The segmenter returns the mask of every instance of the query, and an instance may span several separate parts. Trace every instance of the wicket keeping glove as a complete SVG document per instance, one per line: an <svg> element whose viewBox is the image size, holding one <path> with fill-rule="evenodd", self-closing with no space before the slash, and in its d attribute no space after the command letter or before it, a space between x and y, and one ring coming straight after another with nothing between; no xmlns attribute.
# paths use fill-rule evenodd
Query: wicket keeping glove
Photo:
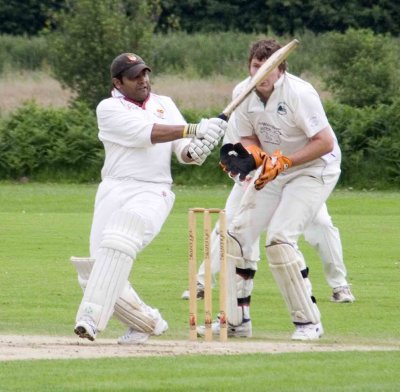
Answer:
<svg viewBox="0 0 400 392"><path fill-rule="evenodd" d="M259 167L263 161L263 157L267 155L258 146L254 145L248 146L246 149L241 143L237 143L234 145L229 143L222 146L220 153L220 165L224 171L229 173L230 177L234 177L239 175L239 180L244 181L247 175L252 171Z"/></svg>
<svg viewBox="0 0 400 392"><path fill-rule="evenodd" d="M283 156L280 150L276 150L271 156L266 155L263 161L262 165L262 169L260 174L258 178L255 182L255 186L256 190L260 190L269 182L273 180L282 172L287 169L291 167L293 163L290 159L285 156Z"/></svg>

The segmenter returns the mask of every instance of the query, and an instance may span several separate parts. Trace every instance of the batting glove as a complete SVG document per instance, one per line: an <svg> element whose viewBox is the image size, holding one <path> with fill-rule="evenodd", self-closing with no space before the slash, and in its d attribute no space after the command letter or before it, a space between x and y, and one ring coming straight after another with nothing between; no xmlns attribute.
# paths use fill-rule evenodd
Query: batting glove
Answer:
<svg viewBox="0 0 400 392"><path fill-rule="evenodd" d="M227 126L227 122L221 119L217 118L213 118L209 119L203 119L197 124L189 124L185 125L183 133L183 138L191 138L196 137L199 139L207 138L211 136L213 138L218 138L219 140L224 136Z"/></svg>
<svg viewBox="0 0 400 392"><path fill-rule="evenodd" d="M261 172L258 178L255 182L255 186L256 190L260 190L269 182L275 179L280 173L289 168L293 165L291 160L285 156L283 156L280 150L276 150L272 156L266 156L264 159Z"/></svg>
<svg viewBox="0 0 400 392"><path fill-rule="evenodd" d="M215 146L206 140L194 139L193 140L189 145L188 148L188 153L189 155L197 165L202 165L206 159L211 153Z"/></svg>

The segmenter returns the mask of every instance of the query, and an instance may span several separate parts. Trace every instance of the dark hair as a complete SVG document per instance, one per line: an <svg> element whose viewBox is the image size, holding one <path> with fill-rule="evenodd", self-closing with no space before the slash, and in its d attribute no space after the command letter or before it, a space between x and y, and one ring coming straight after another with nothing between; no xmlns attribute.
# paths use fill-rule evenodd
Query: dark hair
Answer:
<svg viewBox="0 0 400 392"><path fill-rule="evenodd" d="M262 39L257 41L251 45L249 53L248 62L249 68L251 62L254 58L260 61L263 61L269 58L271 55L282 47L276 40L272 39ZM283 63L278 66L281 71L287 71L287 64L285 60Z"/></svg>

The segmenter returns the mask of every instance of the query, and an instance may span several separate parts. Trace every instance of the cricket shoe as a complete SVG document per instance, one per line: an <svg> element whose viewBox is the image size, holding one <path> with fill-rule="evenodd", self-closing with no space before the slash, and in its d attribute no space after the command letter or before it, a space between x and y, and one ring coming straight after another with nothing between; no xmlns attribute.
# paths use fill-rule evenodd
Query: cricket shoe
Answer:
<svg viewBox="0 0 400 392"><path fill-rule="evenodd" d="M143 344L153 335L157 336L163 333L168 330L168 324L161 316L158 311L159 317L154 329L153 332L149 333L136 330L130 327L124 335L117 340L118 344L123 345L134 345Z"/></svg>
<svg viewBox="0 0 400 392"><path fill-rule="evenodd" d="M318 340L323 334L323 328L321 323L314 324L310 323L311 324L297 324L296 326L296 330L292 335L291 339L294 340L304 341L311 340Z"/></svg>
<svg viewBox="0 0 400 392"><path fill-rule="evenodd" d="M92 319L88 317L82 317L76 324L74 330L75 334L76 334L81 338L85 338L91 341L95 341L97 329Z"/></svg>
<svg viewBox="0 0 400 392"><path fill-rule="evenodd" d="M197 282L196 293L196 297L201 300L204 299L204 287L201 283ZM182 294L181 298L185 300L189 300L190 293L189 290L185 290Z"/></svg>
<svg viewBox="0 0 400 392"><path fill-rule="evenodd" d="M234 326L228 323L227 330L228 337L248 338L252 338L252 325L251 320L246 320L238 326ZM220 335L220 324L219 319L214 321L211 325L212 333L214 335ZM205 326L197 326L197 335L202 338L205 334Z"/></svg>
<svg viewBox="0 0 400 392"><path fill-rule="evenodd" d="M351 292L350 287L346 285L347 286L340 286L333 289L333 291L331 299L332 302L341 303L351 303L355 301L355 297L354 296Z"/></svg>

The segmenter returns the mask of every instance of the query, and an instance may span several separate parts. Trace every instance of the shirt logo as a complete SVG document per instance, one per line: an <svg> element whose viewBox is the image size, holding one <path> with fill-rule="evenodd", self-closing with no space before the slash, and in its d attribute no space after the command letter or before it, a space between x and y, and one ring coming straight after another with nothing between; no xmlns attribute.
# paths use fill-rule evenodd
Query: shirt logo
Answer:
<svg viewBox="0 0 400 392"><path fill-rule="evenodd" d="M312 129L313 128L317 128L319 124L319 118L317 114L312 115L309 119L309 123Z"/></svg>
<svg viewBox="0 0 400 392"><path fill-rule="evenodd" d="M259 122L259 126L260 140L266 143L268 143L276 145L280 145L281 143L281 133L279 129L271 124L269 124L265 122Z"/></svg>
<svg viewBox="0 0 400 392"><path fill-rule="evenodd" d="M165 111L163 109L159 108L156 111L155 115L159 118L164 119L165 117Z"/></svg>
<svg viewBox="0 0 400 392"><path fill-rule="evenodd" d="M280 115L286 115L288 111L288 108L286 103L284 102L279 102L278 105L277 109L277 113Z"/></svg>

